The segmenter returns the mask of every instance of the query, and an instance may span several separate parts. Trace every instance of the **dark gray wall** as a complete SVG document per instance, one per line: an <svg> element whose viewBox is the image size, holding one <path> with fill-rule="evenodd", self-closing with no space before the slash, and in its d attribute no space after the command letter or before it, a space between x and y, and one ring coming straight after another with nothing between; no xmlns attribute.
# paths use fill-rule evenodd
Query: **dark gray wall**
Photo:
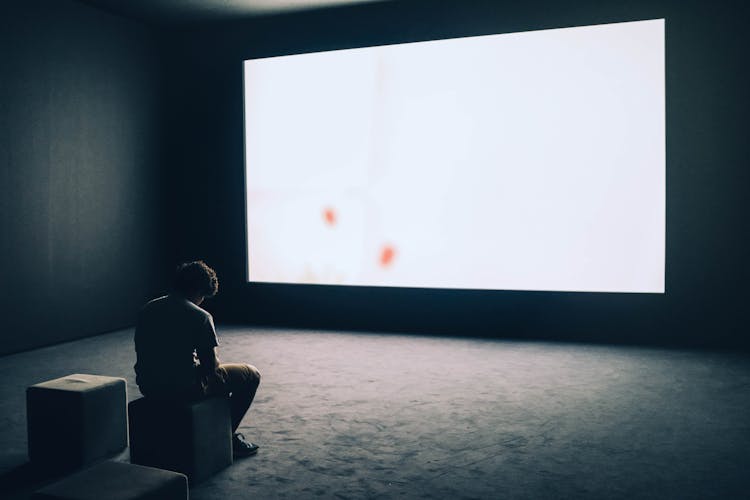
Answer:
<svg viewBox="0 0 750 500"><path fill-rule="evenodd" d="M131 325L140 303L164 286L164 233L161 167L161 72L155 36L147 27L68 0L13 0L0 2L0 256L0 306L4 319L0 331L0 353L22 350Z"/></svg>
<svg viewBox="0 0 750 500"><path fill-rule="evenodd" d="M387 3L184 29L169 36L174 64L169 72L175 100L171 109L173 166L182 176L175 203L183 208L175 259L202 256L221 273L222 291L209 307L222 319L279 325L440 332L454 334L688 345L747 346L748 254L747 222L750 208L746 127L748 76L745 47L750 46L747 5L738 1L720 2L680 0L602 1L597 0L508 2L488 1L415 1ZM244 210L243 185L242 60L248 58L441 38L666 17L667 212L666 295L439 290L273 285L249 285L244 282Z"/></svg>

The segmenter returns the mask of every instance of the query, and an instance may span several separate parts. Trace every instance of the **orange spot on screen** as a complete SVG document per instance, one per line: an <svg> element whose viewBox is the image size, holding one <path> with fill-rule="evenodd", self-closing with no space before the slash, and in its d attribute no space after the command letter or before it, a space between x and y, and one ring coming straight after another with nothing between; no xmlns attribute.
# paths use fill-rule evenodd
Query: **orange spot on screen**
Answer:
<svg viewBox="0 0 750 500"><path fill-rule="evenodd" d="M329 207L324 209L323 213L323 217L326 224L330 226L334 226L336 224L337 220L337 215L334 209Z"/></svg>
<svg viewBox="0 0 750 500"><path fill-rule="evenodd" d="M384 245L381 250L379 259L381 267L387 267L392 264L395 256L395 250L393 246L389 245Z"/></svg>

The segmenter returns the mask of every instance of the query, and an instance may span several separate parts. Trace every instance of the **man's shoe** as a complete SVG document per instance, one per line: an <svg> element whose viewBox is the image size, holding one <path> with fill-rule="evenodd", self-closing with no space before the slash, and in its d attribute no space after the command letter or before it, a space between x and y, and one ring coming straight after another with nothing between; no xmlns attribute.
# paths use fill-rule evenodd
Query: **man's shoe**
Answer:
<svg viewBox="0 0 750 500"><path fill-rule="evenodd" d="M240 433L235 433L232 440L233 454L234 458L238 458L250 456L256 454L259 448L259 446L250 442L245 440L244 435Z"/></svg>

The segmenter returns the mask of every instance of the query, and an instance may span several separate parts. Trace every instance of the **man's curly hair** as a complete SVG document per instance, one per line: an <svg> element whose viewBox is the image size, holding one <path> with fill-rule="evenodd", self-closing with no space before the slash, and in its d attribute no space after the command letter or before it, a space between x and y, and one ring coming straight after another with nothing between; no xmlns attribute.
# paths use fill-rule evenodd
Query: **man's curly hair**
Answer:
<svg viewBox="0 0 750 500"><path fill-rule="evenodd" d="M201 260L180 264L177 268L174 280L174 290L186 296L201 295L208 298L216 295L218 291L218 279L215 271L204 262Z"/></svg>

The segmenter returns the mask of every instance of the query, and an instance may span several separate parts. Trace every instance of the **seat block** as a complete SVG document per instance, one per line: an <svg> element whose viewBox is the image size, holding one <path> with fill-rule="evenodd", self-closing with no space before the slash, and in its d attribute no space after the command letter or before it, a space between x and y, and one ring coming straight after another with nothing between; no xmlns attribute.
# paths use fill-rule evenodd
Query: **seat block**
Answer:
<svg viewBox="0 0 750 500"><path fill-rule="evenodd" d="M154 400L145 397L132 401L128 406L131 462L143 465L179 472L187 475L191 483L197 483L233 463L232 447L231 420L228 400L222 397L210 398L188 403L182 403Z"/></svg>
<svg viewBox="0 0 750 500"><path fill-rule="evenodd" d="M83 374L74 374L44 382L28 387L26 392L27 406L28 451L30 460L36 465L51 469L66 470L87 465L121 451L127 446L126 380L122 378Z"/></svg>

